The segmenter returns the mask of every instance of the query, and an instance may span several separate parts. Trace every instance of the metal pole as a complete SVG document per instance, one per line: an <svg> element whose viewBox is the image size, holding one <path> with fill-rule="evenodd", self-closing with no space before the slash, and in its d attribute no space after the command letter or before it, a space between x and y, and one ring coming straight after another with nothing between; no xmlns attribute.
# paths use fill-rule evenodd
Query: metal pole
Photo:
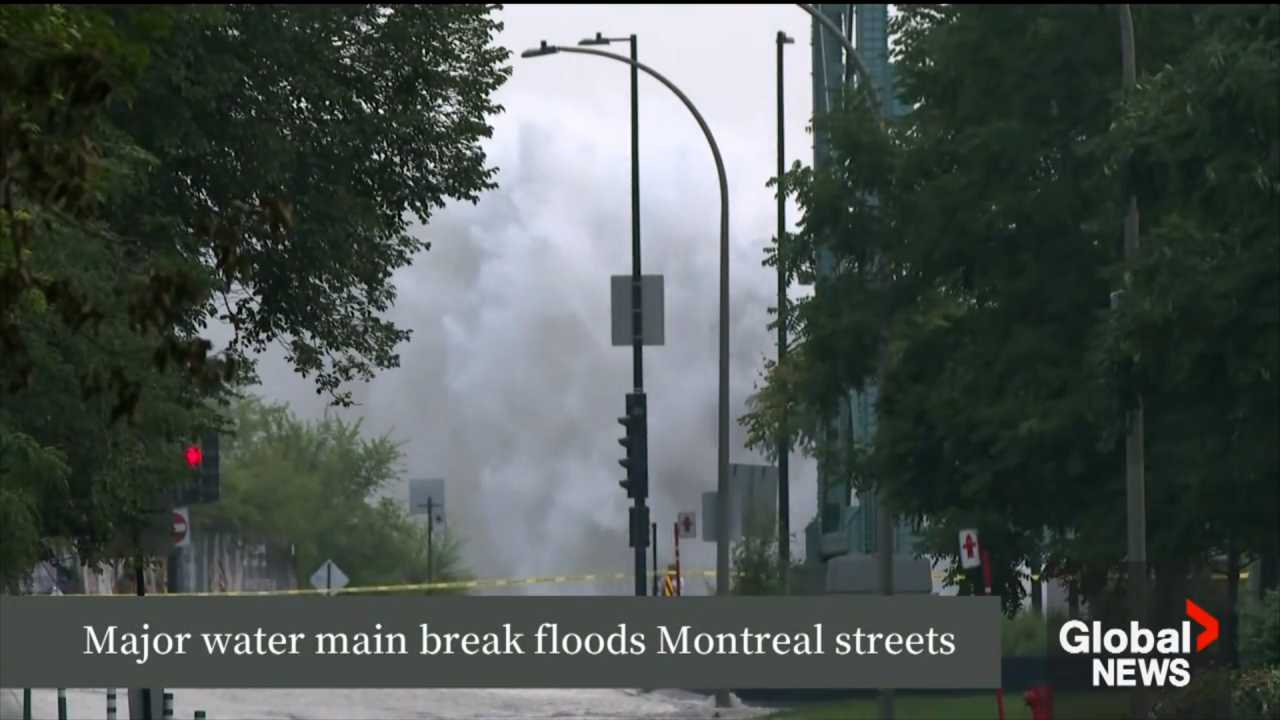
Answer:
<svg viewBox="0 0 1280 720"><path fill-rule="evenodd" d="M115 688L108 688L106 696L106 720L116 720L117 714L117 696Z"/></svg>
<svg viewBox="0 0 1280 720"><path fill-rule="evenodd" d="M895 539L895 524L887 502L887 497L882 493L879 498L878 537L878 557L880 586L882 595L891 596L894 592L893 559ZM894 694L892 689L884 688L879 691L880 720L891 720L894 716Z"/></svg>
<svg viewBox="0 0 1280 720"><path fill-rule="evenodd" d="M630 64L659 81L677 96L694 117L708 142L716 165L720 194L720 255L719 342L718 464L717 481L718 494L717 595L727 595L729 591L729 551L727 530L729 510L728 500L729 383L729 202L727 178L720 150L704 118L687 96L673 83L660 73L636 60L594 49L575 47L545 45L527 57L553 52L565 52L596 55ZM728 706L728 690L719 690L716 696L716 704L720 707Z"/></svg>
<svg viewBox="0 0 1280 720"><path fill-rule="evenodd" d="M1147 567L1145 500L1144 435L1144 417L1143 396L1139 393L1129 414L1125 451L1127 542L1130 572L1130 597L1134 619L1140 621L1145 614ZM1120 4L1118 8L1121 35L1122 81L1126 97L1131 97L1136 89L1136 43L1130 4ZM1139 210L1137 197L1130 186L1128 208L1124 223L1124 256L1127 261L1135 258L1139 249ZM1146 713L1145 694L1140 685L1135 687L1131 697L1131 713L1134 718L1144 717Z"/></svg>
<svg viewBox="0 0 1280 720"><path fill-rule="evenodd" d="M174 694L166 691L163 695L163 700L162 715L165 720L171 720L174 716Z"/></svg>
<svg viewBox="0 0 1280 720"><path fill-rule="evenodd" d="M22 714L23 720L31 720L32 716L32 692L30 688L23 688L23 705Z"/></svg>
<svg viewBox="0 0 1280 720"><path fill-rule="evenodd" d="M137 554L135 571L136 591L138 597L144 597L146 593L144 566L144 556L141 550L141 539L139 534L138 539L139 550ZM140 689L141 709L142 720L152 720L153 713L151 688L145 687ZM131 702L131 716L135 714L132 708L132 699Z"/></svg>
<svg viewBox="0 0 1280 720"><path fill-rule="evenodd" d="M633 383L636 393L643 392L643 329L640 212L639 200L638 89L638 54L637 35L629 35L631 65L630 70L630 97L631 135L632 275L633 377ZM635 594L643 597L646 593L646 559L643 544L638 538L634 549L635 571ZM647 410L640 422L639 432L642 444L647 448ZM635 499L636 512L642 516L645 514L646 495L638 492ZM640 478L641 487L647 489L647 478ZM647 463L643 463L639 471L648 474Z"/></svg>
<svg viewBox="0 0 1280 720"><path fill-rule="evenodd" d="M652 576L652 595L656 597L659 593L658 582L659 584L658 561L658 553L657 544L658 540L657 523L653 522L651 526L652 558L652 567L654 568Z"/></svg>
<svg viewBox="0 0 1280 720"><path fill-rule="evenodd" d="M676 578L675 583L675 594L682 597L682 573L679 549L679 523L674 523L673 527L674 545L673 543Z"/></svg>
<svg viewBox="0 0 1280 720"><path fill-rule="evenodd" d="M67 720L68 714L66 692L64 688L57 688L57 706L58 720Z"/></svg>
<svg viewBox="0 0 1280 720"><path fill-rule="evenodd" d="M780 30L776 35L777 51L777 209L777 245L776 249L778 293L777 308L777 337L778 368L783 364L787 349L787 281L785 267L782 257L784 240L786 236L785 203L782 180L785 173L784 104L784 46L791 40ZM778 473L779 477L778 518L778 547L782 593L789 594L790 556L789 501L789 440L785 414L780 421L780 431L778 441Z"/></svg>
<svg viewBox="0 0 1280 720"><path fill-rule="evenodd" d="M427 583L433 582L433 553L434 505L433 498L428 497L428 526L427 549Z"/></svg>

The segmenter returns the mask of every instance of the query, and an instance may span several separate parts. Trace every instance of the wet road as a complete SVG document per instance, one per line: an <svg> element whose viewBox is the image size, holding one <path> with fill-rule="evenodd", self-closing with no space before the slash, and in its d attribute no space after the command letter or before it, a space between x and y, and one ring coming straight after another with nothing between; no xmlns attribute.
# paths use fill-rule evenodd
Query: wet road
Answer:
<svg viewBox="0 0 1280 720"><path fill-rule="evenodd" d="M480 720L516 718L570 720L640 718L648 720L715 718L718 714L709 697L681 691L585 690L558 689L510 690L436 689L348 690L199 690L174 690L175 718L192 718L195 710L205 710L209 720L331 720L403 720L436 719ZM67 690L69 720L101 720L106 717L106 690ZM33 691L33 720L57 720L56 692L52 690ZM0 720L20 719L21 691L1 690L5 695ZM728 720L762 716L767 710L737 706L719 712L718 717ZM128 718L126 692L120 689L117 693L120 720Z"/></svg>

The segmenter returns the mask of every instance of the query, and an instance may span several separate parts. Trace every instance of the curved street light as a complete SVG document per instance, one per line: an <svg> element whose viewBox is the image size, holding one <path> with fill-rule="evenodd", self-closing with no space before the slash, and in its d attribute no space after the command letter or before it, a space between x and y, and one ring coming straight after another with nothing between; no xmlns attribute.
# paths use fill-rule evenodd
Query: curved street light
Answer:
<svg viewBox="0 0 1280 720"><path fill-rule="evenodd" d="M717 170L721 202L720 225L719 360L717 511L718 526L722 529L722 538L717 544L717 595L728 595L729 547L723 540L723 529L728 527L729 365L729 215L727 179L720 151L712 133L704 118L691 101L677 86L660 73L644 64L623 56L591 48L548 45L544 40L539 47L521 52L521 58L534 58L562 52L595 55L627 64L649 75L663 84L677 96L694 117L710 146Z"/></svg>

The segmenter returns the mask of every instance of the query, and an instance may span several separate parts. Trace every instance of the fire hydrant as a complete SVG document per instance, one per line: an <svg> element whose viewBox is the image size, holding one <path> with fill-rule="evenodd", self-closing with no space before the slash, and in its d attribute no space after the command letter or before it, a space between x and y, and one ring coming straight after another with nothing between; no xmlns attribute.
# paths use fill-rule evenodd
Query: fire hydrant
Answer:
<svg viewBox="0 0 1280 720"><path fill-rule="evenodd" d="M1032 720L1052 720L1052 688L1048 685L1040 685L1026 692L1024 698L1026 705L1030 708L1032 715Z"/></svg>

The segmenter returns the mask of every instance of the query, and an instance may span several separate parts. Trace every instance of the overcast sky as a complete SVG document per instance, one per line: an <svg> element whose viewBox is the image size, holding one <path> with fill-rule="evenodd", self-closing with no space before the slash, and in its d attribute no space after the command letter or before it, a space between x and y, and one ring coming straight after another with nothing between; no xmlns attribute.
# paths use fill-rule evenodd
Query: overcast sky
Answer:
<svg viewBox="0 0 1280 720"><path fill-rule="evenodd" d="M401 298L390 317L415 333L401 352L402 366L355 391L359 407L342 414L364 417L369 431L391 434L406 445L406 477L446 477L449 524L466 539L466 561L479 577L630 571L625 531L628 501L622 492L618 418L631 382L631 351L610 346L609 276L630 273L628 70L624 64L575 54L521 60L519 52L543 40L565 45L594 34L638 35L641 61L668 75L699 107L721 147L729 182L731 221L731 413L738 418L774 345L766 313L776 298L776 275L760 261L776 226L775 201L765 183L776 171L775 33L780 29L798 40L787 51L787 159L811 162L809 17L793 5L712 6L512 5L504 8L501 43L512 51L513 74L497 98L504 107L487 148L500 185L474 205L454 204L417 231L434 245L395 278ZM679 510L700 510L700 494L716 487L718 189L712 156L693 118L665 87L642 75L640 88L641 206L644 272L665 275L666 347L645 349L645 381L650 413L651 504L660 527L660 561L670 558L670 526ZM326 405L274 355L262 358L263 396L289 402L303 417L319 417ZM792 458L792 525L795 553L803 552L802 532L815 510L815 472L811 461ZM694 541L680 548L685 567L714 568L714 545ZM742 447L743 435L734 422L731 462L761 461Z"/></svg>

